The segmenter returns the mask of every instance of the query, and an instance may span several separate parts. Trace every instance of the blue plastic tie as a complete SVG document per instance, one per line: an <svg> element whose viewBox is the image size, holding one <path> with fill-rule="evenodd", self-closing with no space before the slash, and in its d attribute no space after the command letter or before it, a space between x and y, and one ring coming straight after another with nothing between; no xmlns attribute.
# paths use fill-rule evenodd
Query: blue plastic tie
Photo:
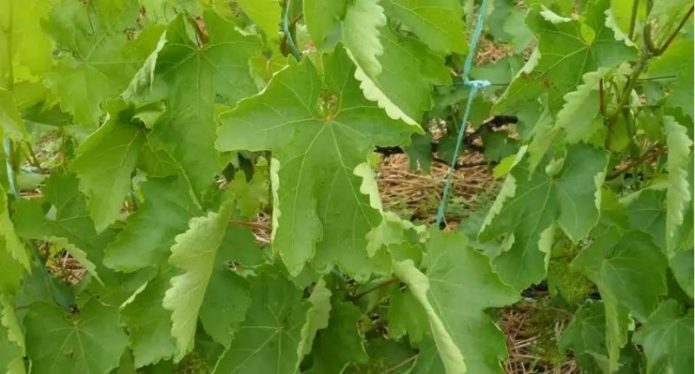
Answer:
<svg viewBox="0 0 695 374"><path fill-rule="evenodd" d="M482 0L477 19L476 26L470 41L470 49L465 61L463 74L464 80L464 85L471 88L468 97L460 128L459 127L455 149L447 176L441 201L437 210L436 221L437 226L440 228L444 218L456 164L457 159L462 145L473 100L480 89L490 86L490 82L486 80L470 80L468 79L475 55L478 42L483 28L488 0Z"/></svg>

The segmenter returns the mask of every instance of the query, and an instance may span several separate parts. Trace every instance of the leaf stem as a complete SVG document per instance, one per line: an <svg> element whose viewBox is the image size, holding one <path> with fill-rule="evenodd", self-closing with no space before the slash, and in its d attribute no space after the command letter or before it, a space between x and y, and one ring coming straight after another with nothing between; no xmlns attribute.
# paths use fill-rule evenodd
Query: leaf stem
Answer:
<svg viewBox="0 0 695 374"><path fill-rule="evenodd" d="M639 0L633 0L633 6L632 6L630 22L628 37L631 41L633 39L635 28L637 15L639 7Z"/></svg>
<svg viewBox="0 0 695 374"><path fill-rule="evenodd" d="M290 24L289 19L289 15L291 7L292 0L286 0L285 5L285 10L282 25L283 32L290 48L290 50L293 55L298 61L301 60L301 53L298 49L294 41L293 36L290 30L289 25Z"/></svg>
<svg viewBox="0 0 695 374"><path fill-rule="evenodd" d="M670 45L675 39L681 30L685 25L690 17L693 13L695 6L691 6L686 14L677 27L662 46L657 51L657 55L660 55L664 53Z"/></svg>

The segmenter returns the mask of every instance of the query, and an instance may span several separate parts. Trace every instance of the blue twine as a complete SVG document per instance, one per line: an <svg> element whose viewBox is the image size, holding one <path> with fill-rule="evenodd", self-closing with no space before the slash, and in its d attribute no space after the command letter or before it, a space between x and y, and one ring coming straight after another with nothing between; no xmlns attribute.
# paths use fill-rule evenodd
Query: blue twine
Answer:
<svg viewBox="0 0 695 374"><path fill-rule="evenodd" d="M457 140L449 171L446 180L441 201L437 210L436 221L437 226L440 228L444 218L456 164L466 130L468 119L470 113L473 100L480 89L490 86L490 82L486 80L469 80L469 76L479 39L482 32L488 0L482 0L478 15L475 29L471 37L469 52L464 63L463 80L464 85L472 88L470 89L461 125L458 131Z"/></svg>

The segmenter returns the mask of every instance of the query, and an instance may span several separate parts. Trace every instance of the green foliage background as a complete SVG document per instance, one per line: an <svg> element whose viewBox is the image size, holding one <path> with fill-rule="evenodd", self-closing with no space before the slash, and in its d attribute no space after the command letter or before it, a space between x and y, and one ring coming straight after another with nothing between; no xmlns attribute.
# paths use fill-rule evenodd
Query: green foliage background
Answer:
<svg viewBox="0 0 695 374"><path fill-rule="evenodd" d="M693 6L690 1L564 0L494 0L486 14L485 38L501 55L476 65L470 78L491 80L474 103L466 146L481 146L487 162L504 181L498 196L457 229L445 231L403 218L382 208L372 159L375 149L400 146L414 164L428 170L433 158L431 124L445 124L442 138L435 135L438 156L452 154L467 89L461 82L462 63L479 3L469 0L237 0L1 0L0 7L0 124L4 143L0 212L0 373L297 373L498 373L507 355L504 335L491 317L496 309L515 304L529 286L546 281L556 302L574 316L559 341L559 350L572 354L581 370L591 373L690 373L693 366ZM272 215L272 241L261 246L249 228L260 211ZM78 261L84 274L70 282L54 272L58 252ZM494 115L517 119L499 128L480 124ZM53 158L45 158L47 134L57 140Z"/></svg>

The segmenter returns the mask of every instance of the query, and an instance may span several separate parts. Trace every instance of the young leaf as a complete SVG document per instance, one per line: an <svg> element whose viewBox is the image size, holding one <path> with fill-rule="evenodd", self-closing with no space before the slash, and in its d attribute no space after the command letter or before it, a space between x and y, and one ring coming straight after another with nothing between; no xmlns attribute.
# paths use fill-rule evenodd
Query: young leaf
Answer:
<svg viewBox="0 0 695 374"><path fill-rule="evenodd" d="M692 186L689 185L687 168L692 167L691 158L691 149L693 144L692 140L688 137L687 129L676 122L673 117L667 116L664 119L664 130L669 151L667 163L668 179L668 187L666 199L666 240L669 257L673 255L675 249L674 240L675 231L683 222L683 213L688 203L692 198Z"/></svg>
<svg viewBox="0 0 695 374"><path fill-rule="evenodd" d="M398 277L405 283L426 312L438 351L447 373L466 373L495 372L501 370L500 362L506 358L506 351L503 334L483 312L489 308L509 305L518 299L517 293L510 287L502 282L490 267L487 257L468 246L466 236L461 233L442 233L433 229L423 264L427 273L420 272L410 260L395 263L394 268Z"/></svg>
<svg viewBox="0 0 695 374"><path fill-rule="evenodd" d="M179 361L193 349L198 317L214 267L218 249L223 240L231 213L231 207L225 203L219 212L211 212L204 216L191 219L187 231L177 236L171 250L170 264L184 271L181 275L174 276L171 280L171 286L167 291L163 300L163 307L172 311L172 335L176 341L177 350L174 361Z"/></svg>

